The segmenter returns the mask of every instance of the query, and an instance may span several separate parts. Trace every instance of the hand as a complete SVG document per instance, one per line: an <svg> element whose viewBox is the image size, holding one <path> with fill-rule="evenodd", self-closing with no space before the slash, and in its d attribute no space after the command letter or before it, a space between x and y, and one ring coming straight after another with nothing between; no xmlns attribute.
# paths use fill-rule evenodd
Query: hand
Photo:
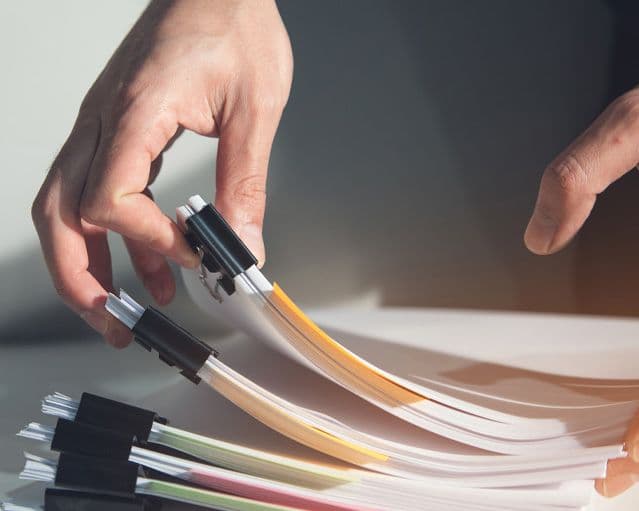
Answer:
<svg viewBox="0 0 639 511"><path fill-rule="evenodd" d="M289 91L292 78L292 57L290 44L274 0L176 0L172 2L153 1L119 47L85 97L70 136L56 158L34 202L32 215L55 287L65 302L113 345L120 347L130 343L131 333L103 309L108 291L113 289L107 230L113 230L123 236L136 272L160 305L171 301L176 287L165 256L186 267L195 267L199 262L174 223L156 207L148 188L158 174L163 152L182 129L218 138L216 205L262 263L265 255L261 232L265 205L265 184L271 146Z"/></svg>
<svg viewBox="0 0 639 511"><path fill-rule="evenodd" d="M597 480L595 486L598 492L605 497L614 497L622 493L628 489L634 484L639 481L639 415L637 415L627 432L625 438L624 448L627 453L627 457L625 458L610 460L607 465L606 479Z"/></svg>
<svg viewBox="0 0 639 511"><path fill-rule="evenodd" d="M532 252L542 255L554 253L564 247L575 235L591 212L598 194L603 192L610 184L635 167L639 160L639 89L635 89L618 98L595 120L593 124L548 166L543 175L535 208L524 237L526 245Z"/></svg>
<svg viewBox="0 0 639 511"><path fill-rule="evenodd" d="M575 235L591 212L598 194L603 192L607 186L635 167L639 161L639 90L632 90L614 101L587 130L550 164L544 173L534 211L525 234L525 243L532 252L539 254L551 254L563 248ZM639 415L626 434L627 458L609 461L606 479L597 481L596 488L603 495L611 497L623 492L639 479Z"/></svg>

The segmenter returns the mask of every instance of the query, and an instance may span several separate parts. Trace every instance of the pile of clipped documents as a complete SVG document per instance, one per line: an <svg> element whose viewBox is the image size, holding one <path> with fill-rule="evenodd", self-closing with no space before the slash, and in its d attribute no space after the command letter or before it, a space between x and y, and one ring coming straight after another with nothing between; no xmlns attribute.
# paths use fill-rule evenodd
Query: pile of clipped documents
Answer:
<svg viewBox="0 0 639 511"><path fill-rule="evenodd" d="M108 438L107 431L124 430L125 462L154 471L157 477L137 474L128 496L139 500L143 496L194 503L215 509L398 510L541 510L566 511L583 507L590 500L594 480L604 476L608 460L624 456L622 438L639 405L637 380L571 377L478 361L465 382L437 370L438 359L416 342L390 345L353 336L329 335L302 312L277 284L272 284L257 267L254 258L211 205L196 196L178 210L178 221L194 248L202 254L201 268L183 273L193 299L212 315L223 316L246 333L287 357L291 366L323 379L339 389L328 397L281 371L268 377L243 373L224 361L224 357L152 307L145 308L124 292L110 297L106 308L133 331L138 342L196 383L203 382L270 428L335 460L331 462L299 459L222 441L169 426L149 411L143 431L126 429L127 417L105 423L105 413L81 412L82 403L60 394L46 397L43 410L66 421L54 428L32 422L21 434L49 443L59 451L73 450L74 438ZM29 456L23 477L59 483L60 461ZM61 486L78 490L111 491L71 482ZM103 456L94 447L72 455ZM67 443L54 442L64 429ZM95 429L87 431L75 423L88 424Z"/></svg>

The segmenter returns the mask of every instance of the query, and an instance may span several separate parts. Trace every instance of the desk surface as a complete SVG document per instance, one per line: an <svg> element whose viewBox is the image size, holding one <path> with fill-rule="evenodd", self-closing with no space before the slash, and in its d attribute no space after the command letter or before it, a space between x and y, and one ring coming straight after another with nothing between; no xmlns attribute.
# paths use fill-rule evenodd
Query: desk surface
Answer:
<svg viewBox="0 0 639 511"><path fill-rule="evenodd" d="M316 454L267 428L204 386L195 386L136 346L121 352L106 347L96 337L72 342L43 342L24 345L5 345L0 348L0 448L0 497L26 501L40 497L40 486L19 481L16 476L23 464L23 451L41 452L34 442L16 437L15 433L26 423L34 420L51 423L51 419L40 414L40 400L44 395L57 391L77 397L83 390L103 394L155 409L172 418L174 424L226 440L240 442L282 453L303 455L318 458ZM519 314L458 311L396 310L321 311L314 315L323 325L360 335L382 335L396 342L408 342L450 354L463 352L465 356L512 363L530 369L538 369L550 355L572 351L577 345L584 356L583 363L571 364L574 375L592 375L595 370L603 377L639 378L639 341L639 321ZM260 350L266 349L241 335L212 341L222 352L225 360L231 365L244 363L248 360L260 360ZM594 495L591 511L627 511L636 509L639 502L639 487L635 487L617 499L606 500ZM585 363L587 353L600 351L603 345L612 356L590 368Z"/></svg>

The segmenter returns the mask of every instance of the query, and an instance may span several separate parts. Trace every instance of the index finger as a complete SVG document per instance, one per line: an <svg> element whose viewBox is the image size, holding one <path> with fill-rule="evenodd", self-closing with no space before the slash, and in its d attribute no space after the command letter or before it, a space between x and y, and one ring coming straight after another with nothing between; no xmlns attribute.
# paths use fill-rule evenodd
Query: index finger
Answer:
<svg viewBox="0 0 639 511"><path fill-rule="evenodd" d="M82 175L88 165L93 154L93 136L98 137L89 128L83 130L81 135L72 135L53 165L33 205L32 214L47 266L52 277L56 290L65 303L116 346L122 346L128 343L131 337L130 332L106 312L104 305L108 292L90 271L91 263L81 221L78 213L80 193L84 182ZM110 268L100 268L100 272L110 274Z"/></svg>
<svg viewBox="0 0 639 511"><path fill-rule="evenodd" d="M525 243L532 252L539 254L553 253L567 244L582 226L594 206L597 195L602 192L613 182L638 164L639 157L639 92L635 90L624 95L611 104L579 138L551 163L544 173L534 211L525 234Z"/></svg>
<svg viewBox="0 0 639 511"><path fill-rule="evenodd" d="M275 101L257 102L257 106L249 107L237 107L221 127L216 166L216 189L215 204L225 219L234 229L258 260L258 265L264 265L265 251L262 233L266 202L266 185L270 153L283 107L282 100Z"/></svg>
<svg viewBox="0 0 639 511"><path fill-rule="evenodd" d="M170 112L163 110L154 113L152 104L142 103L134 106L109 129L114 132L103 137L91 167L81 199L80 210L82 218L94 224L119 233L126 237L144 244L157 253L167 256L185 267L196 267L200 259L192 250L175 222L163 213L155 203L144 193L149 181L151 165L174 135L178 127Z"/></svg>

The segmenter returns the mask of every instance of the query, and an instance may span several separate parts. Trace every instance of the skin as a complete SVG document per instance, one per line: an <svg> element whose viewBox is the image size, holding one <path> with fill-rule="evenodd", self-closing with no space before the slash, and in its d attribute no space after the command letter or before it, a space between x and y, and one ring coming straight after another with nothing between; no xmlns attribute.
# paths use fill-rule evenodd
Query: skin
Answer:
<svg viewBox="0 0 639 511"><path fill-rule="evenodd" d="M263 264L265 255L262 235L267 169L272 142L290 90L293 66L289 39L273 0L177 0L152 2L119 47L85 97L73 129L50 170L34 202L32 214L52 280L62 299L113 346L124 347L131 341L131 333L103 309L108 292L114 289L107 235L109 229L122 235L137 274L160 305L170 302L176 287L166 257L188 268L199 264L174 222L158 209L148 188L160 171L162 154L184 129L219 139L216 178L216 206ZM527 248L539 255L553 254L570 242L590 214L598 194L639 162L639 90L632 90L612 103L598 119L547 167L543 175L536 205L524 237ZM639 479L639 416L626 435L627 459L610 461L607 479L596 481L597 490L605 496L618 495Z"/></svg>
<svg viewBox="0 0 639 511"><path fill-rule="evenodd" d="M135 271L159 304L167 304L175 293L175 284L166 257L186 267L195 267L199 262L174 222L157 208L148 189L160 170L162 153L184 128L208 137L219 137L215 204L262 264L265 256L262 235L267 169L272 142L288 96L292 79L292 54L289 40L274 0L180 0L152 2L121 44L83 100L75 125L49 172L32 206L32 216L55 287L64 302L115 347L125 347L131 340L131 333L104 310L107 293L114 289L107 235L108 229L123 235Z"/></svg>
<svg viewBox="0 0 639 511"><path fill-rule="evenodd" d="M598 117L590 127L561 153L544 171L535 207L524 236L525 244L533 253L545 255L557 252L569 243L584 223L592 210L598 194L602 193L610 184L637 166L639 162L639 100L639 89L634 89L618 98ZM628 430L625 439L627 459L609 461L606 479L596 481L596 489L605 496L612 497L623 492L639 480L639 415Z"/></svg>

